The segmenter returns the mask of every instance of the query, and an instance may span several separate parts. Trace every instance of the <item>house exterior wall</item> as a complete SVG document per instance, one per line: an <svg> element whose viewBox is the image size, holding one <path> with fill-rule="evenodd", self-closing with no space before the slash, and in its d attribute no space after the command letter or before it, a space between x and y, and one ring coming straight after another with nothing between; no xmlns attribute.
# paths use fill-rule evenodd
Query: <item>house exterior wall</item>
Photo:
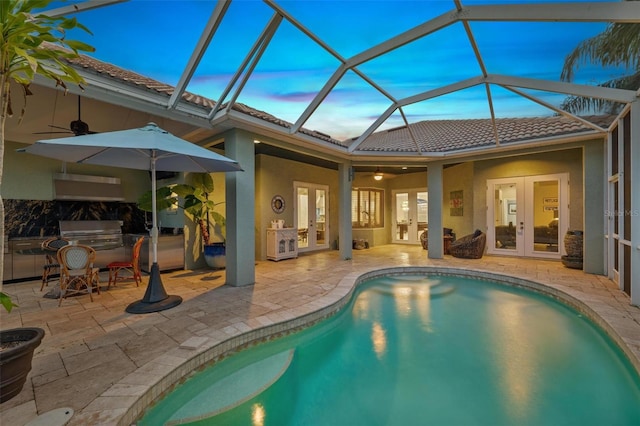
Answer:
<svg viewBox="0 0 640 426"><path fill-rule="evenodd" d="M338 171L261 154L256 156L256 219L256 259L266 260L266 231L272 220L281 219L285 220L285 226L290 227L294 226L294 182L297 181L329 186L329 244L331 248L338 235ZM271 207L271 201L274 195L281 195L285 202L285 210L280 214L274 213Z"/></svg>
<svg viewBox="0 0 640 426"><path fill-rule="evenodd" d="M474 164L470 162L468 163L463 163L448 167L443 170L443 227L451 228L458 238L462 236L470 234L474 232L476 228L474 219L475 215L474 204ZM451 216L451 193L455 191L462 191L463 197L462 216Z"/></svg>
<svg viewBox="0 0 640 426"><path fill-rule="evenodd" d="M18 153L15 149L24 148L27 144L5 141L4 164L2 187L2 199L41 200L52 200L54 196L53 174L60 173L65 169L67 173L74 174L116 177L121 179L124 198L124 202L136 202L143 193L151 189L151 183L148 171L71 163L66 163L40 156L24 153Z"/></svg>
<svg viewBox="0 0 640 426"><path fill-rule="evenodd" d="M391 191L390 184L394 179L383 179L379 181L374 180L372 173L366 173L360 172L355 174L352 184L352 189L359 188L371 188L384 190L384 222L385 226L380 228L353 228L352 233L353 239L368 241L370 247L387 244L391 242L390 233L392 216L391 205Z"/></svg>
<svg viewBox="0 0 640 426"><path fill-rule="evenodd" d="M525 176L559 173L569 173L570 190L569 197L570 208L569 221L569 230L583 230L583 217L584 213L583 196L582 148L574 148L564 150L515 156L501 159L482 160L474 162L473 185L473 204L474 208L473 227L486 231L487 216L486 183L488 179L492 179Z"/></svg>

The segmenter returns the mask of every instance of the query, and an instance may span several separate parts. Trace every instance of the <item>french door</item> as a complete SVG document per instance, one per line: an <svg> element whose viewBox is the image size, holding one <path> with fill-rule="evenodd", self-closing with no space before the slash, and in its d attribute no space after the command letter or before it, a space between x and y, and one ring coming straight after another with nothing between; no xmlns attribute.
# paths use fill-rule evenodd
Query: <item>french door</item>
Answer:
<svg viewBox="0 0 640 426"><path fill-rule="evenodd" d="M427 229L428 223L428 195L427 191L415 189L416 190L398 190L392 192L393 202L392 211L393 222L392 241L395 243L420 244L420 234Z"/></svg>
<svg viewBox="0 0 640 426"><path fill-rule="evenodd" d="M294 182L295 203L294 210L295 225L298 230L298 251L302 252L328 248L329 246L329 236L328 215L329 207L328 203L329 197L329 187L325 185L320 185L301 182Z"/></svg>
<svg viewBox="0 0 640 426"><path fill-rule="evenodd" d="M550 258L560 258L564 250L563 238L568 226L568 173L487 180L487 253Z"/></svg>

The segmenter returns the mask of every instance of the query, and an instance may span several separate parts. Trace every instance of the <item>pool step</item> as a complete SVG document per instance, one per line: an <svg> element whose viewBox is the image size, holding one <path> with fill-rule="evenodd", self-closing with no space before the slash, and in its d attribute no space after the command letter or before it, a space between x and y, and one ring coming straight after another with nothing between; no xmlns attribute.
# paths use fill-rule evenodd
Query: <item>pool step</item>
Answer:
<svg viewBox="0 0 640 426"><path fill-rule="evenodd" d="M213 383L207 388L202 390L192 399L175 412L165 425L173 425L205 419L214 416L231 409L249 400L264 391L279 379L286 371L291 363L294 353L294 349L289 349L249 365Z"/></svg>
<svg viewBox="0 0 640 426"><path fill-rule="evenodd" d="M437 277L432 277L408 275L401 276L389 276L380 281L384 285L377 285L374 287L375 291L392 295L398 292L402 292L411 295L419 296L424 295L424 292L428 290L430 297L436 297L446 295L455 291L455 285L443 283L441 279Z"/></svg>

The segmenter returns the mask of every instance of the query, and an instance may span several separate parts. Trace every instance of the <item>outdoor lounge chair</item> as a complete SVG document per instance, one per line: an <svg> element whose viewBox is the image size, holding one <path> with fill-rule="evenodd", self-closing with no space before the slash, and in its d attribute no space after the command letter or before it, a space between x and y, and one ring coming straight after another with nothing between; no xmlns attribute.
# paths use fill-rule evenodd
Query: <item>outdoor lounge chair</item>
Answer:
<svg viewBox="0 0 640 426"><path fill-rule="evenodd" d="M460 238L450 244L449 251L452 256L460 258L475 259L483 258L486 242L486 234L477 229L474 233Z"/></svg>

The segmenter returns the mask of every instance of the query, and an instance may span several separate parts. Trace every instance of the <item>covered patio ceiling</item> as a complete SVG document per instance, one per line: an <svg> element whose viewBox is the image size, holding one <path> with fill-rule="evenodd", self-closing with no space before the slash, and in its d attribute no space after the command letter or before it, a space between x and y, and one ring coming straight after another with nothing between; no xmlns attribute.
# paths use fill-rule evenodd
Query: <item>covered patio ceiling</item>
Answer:
<svg viewBox="0 0 640 426"><path fill-rule="evenodd" d="M46 13L54 16L74 14L94 35L69 34L96 47L93 58L168 85L161 88L123 76L80 62L87 83L83 96L174 119L205 130L191 132L191 141L209 147L220 143L220 134L231 127L244 128L265 135L266 140L302 154L326 154L326 159L347 158L357 161L405 160L410 163L443 158L443 153L423 143L409 125L424 122L456 123L450 121L476 119L491 141L480 146L483 152L500 149L504 139L499 120L512 118L565 116L591 135L606 133L607 123L586 120L560 110L560 105L567 95L588 96L628 104L637 100L640 90L624 90L601 87L597 84L631 71L582 64L571 83L559 79L564 59L581 41L604 31L608 23L640 24L640 2L628 1L547 3L500 0L472 1L452 0L430 1L168 1L157 2L108 0L78 2L68 7L54 2ZM479 148L457 143L444 150L446 155L457 157L477 153ZM398 149L395 140L379 136L402 128L402 149ZM527 140L540 143L533 135Z"/></svg>

